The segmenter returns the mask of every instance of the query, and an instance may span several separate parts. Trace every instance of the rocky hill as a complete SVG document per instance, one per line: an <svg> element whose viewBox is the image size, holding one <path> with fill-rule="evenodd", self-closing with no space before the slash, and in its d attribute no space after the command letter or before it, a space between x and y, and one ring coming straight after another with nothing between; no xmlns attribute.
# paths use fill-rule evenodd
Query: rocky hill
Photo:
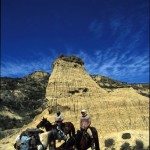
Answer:
<svg viewBox="0 0 150 150"><path fill-rule="evenodd" d="M40 71L37 71L25 77L21 78L9 78L5 77L1 78L1 87L0 108L0 128L1 132L0 133L0 137L4 136L2 131L6 130L7 129L11 129L21 127L25 124L29 123L37 114L41 113L45 106L46 101L45 96L46 89L47 83L48 80L50 75L48 73Z"/></svg>
<svg viewBox="0 0 150 150"><path fill-rule="evenodd" d="M146 134L140 136L147 137L147 133L149 126L149 107L149 84L130 84L118 81L99 75L89 75L84 67L84 62L80 58L73 56L64 56L62 55L53 62L53 71L51 75L48 73L41 71L35 72L25 77L17 79L9 78L1 78L1 88L0 111L0 134L1 138L16 132L15 128L19 128L26 124L27 125L22 128L34 126L43 116L51 120L53 119L55 113L57 109L62 110L67 121L72 121L79 129L79 124L80 110L83 108L87 109L92 118L92 123L97 129L99 133L103 148L107 146L104 143L110 138L110 135L114 136L116 141L120 138L115 135L116 132L120 136L123 132L129 132L138 137L139 130ZM134 139L130 139L130 144L135 143ZM12 130L6 130L8 129L14 129ZM147 138L144 142L147 142Z"/></svg>
<svg viewBox="0 0 150 150"><path fill-rule="evenodd" d="M133 89L137 90L138 93L144 96L149 97L150 97L150 95L149 91L150 87L149 83L131 83L123 82L111 79L107 77L98 75L91 75L91 76L96 83L101 87L108 91L109 92L110 92L118 88L128 88L132 87Z"/></svg>

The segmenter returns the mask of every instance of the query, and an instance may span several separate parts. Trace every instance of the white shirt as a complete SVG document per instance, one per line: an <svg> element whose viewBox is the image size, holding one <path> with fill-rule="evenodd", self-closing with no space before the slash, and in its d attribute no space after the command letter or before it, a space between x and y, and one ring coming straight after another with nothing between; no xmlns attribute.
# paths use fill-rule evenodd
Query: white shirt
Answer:
<svg viewBox="0 0 150 150"><path fill-rule="evenodd" d="M62 122L64 119L65 118L61 115L55 117L55 122Z"/></svg>

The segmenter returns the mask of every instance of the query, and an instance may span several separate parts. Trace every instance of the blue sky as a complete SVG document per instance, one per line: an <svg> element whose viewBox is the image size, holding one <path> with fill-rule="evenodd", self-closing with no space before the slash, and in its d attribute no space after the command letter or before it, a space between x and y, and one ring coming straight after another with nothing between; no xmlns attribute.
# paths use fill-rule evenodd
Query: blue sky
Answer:
<svg viewBox="0 0 150 150"><path fill-rule="evenodd" d="M38 70L42 70L51 73L52 71L52 63L60 54L71 55L75 55L81 58L85 63L85 68L89 74L96 74L110 77L110 78L125 82L136 83L142 83L149 82L149 9L148 0L1 0L1 76L14 77L22 77Z"/></svg>

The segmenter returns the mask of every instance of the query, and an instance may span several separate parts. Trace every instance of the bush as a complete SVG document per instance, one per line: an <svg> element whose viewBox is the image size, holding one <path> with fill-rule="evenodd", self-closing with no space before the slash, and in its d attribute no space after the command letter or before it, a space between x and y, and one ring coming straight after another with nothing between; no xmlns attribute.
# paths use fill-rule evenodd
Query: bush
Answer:
<svg viewBox="0 0 150 150"><path fill-rule="evenodd" d="M16 118L9 118L9 116L4 116L0 115L0 127L2 131L7 129L11 129L21 127L23 126L23 123L21 123L21 120L17 120Z"/></svg>
<svg viewBox="0 0 150 150"><path fill-rule="evenodd" d="M2 131L0 131L0 139L4 138L5 137Z"/></svg>
<svg viewBox="0 0 150 150"><path fill-rule="evenodd" d="M144 146L143 142L139 140L136 140L136 146L134 146L134 150L143 150Z"/></svg>
<svg viewBox="0 0 150 150"><path fill-rule="evenodd" d="M125 133L123 134L122 135L122 139L130 139L131 138L131 134L129 133Z"/></svg>
<svg viewBox="0 0 150 150"><path fill-rule="evenodd" d="M106 139L105 142L105 147L109 147L113 146L115 141L113 140L115 139L108 138L110 139Z"/></svg>
<svg viewBox="0 0 150 150"><path fill-rule="evenodd" d="M129 143L125 142L126 143L122 144L120 150L131 150L131 147Z"/></svg>

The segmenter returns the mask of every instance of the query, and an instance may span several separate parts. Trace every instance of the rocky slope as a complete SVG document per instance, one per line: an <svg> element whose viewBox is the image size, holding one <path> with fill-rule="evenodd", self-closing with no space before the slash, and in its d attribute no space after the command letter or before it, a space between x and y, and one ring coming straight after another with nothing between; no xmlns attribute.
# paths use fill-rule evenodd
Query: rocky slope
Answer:
<svg viewBox="0 0 150 150"><path fill-rule="evenodd" d="M148 145L148 139L149 119L149 97L149 84L132 84L124 83L110 79L109 78L97 75L89 75L84 68L84 62L79 58L72 56L69 57L61 56L53 62L53 71L51 76L47 73L39 71L33 73L28 76L19 79L1 78L1 89L0 112L1 116L0 127L3 132L9 135L12 133L16 133L19 131L11 130L4 130L7 129L21 127L24 123L32 122L22 128L34 127L40 120L43 116L48 118L49 120L53 120L55 111L59 109L63 112L66 121L72 121L78 129L79 127L80 110L83 108L87 109L92 118L92 125L97 128L99 134L102 150L105 147L111 148L106 144L110 142L111 138L115 140L111 147L117 147L121 144L121 140L129 143L129 145L134 145L137 137L138 139L143 141L146 146ZM130 138L126 140L119 137L126 132L131 134ZM11 126L9 127L5 124L3 124L4 120L11 120ZM7 138L8 143L12 140L11 136ZM34 118L38 113L39 115ZM140 135L141 132L145 133ZM139 137L143 137L143 140ZM2 139L3 144L5 143Z"/></svg>
<svg viewBox="0 0 150 150"><path fill-rule="evenodd" d="M1 78L1 84L0 111L0 137L4 136L2 131L6 130L7 129L11 129L21 127L25 124L29 123L37 114L41 113L42 109L40 108L44 109L46 100L45 97L45 92L49 75L48 73L40 71L37 71L25 77L16 79L14 78L9 78L5 77Z"/></svg>
<svg viewBox="0 0 150 150"><path fill-rule="evenodd" d="M91 75L91 76L96 83L101 87L108 91L109 92L110 92L118 88L128 88L132 87L133 89L137 90L138 93L144 96L149 97L150 97L150 91L149 93L150 85L147 83L131 83L123 82L111 79L107 77L98 75Z"/></svg>

